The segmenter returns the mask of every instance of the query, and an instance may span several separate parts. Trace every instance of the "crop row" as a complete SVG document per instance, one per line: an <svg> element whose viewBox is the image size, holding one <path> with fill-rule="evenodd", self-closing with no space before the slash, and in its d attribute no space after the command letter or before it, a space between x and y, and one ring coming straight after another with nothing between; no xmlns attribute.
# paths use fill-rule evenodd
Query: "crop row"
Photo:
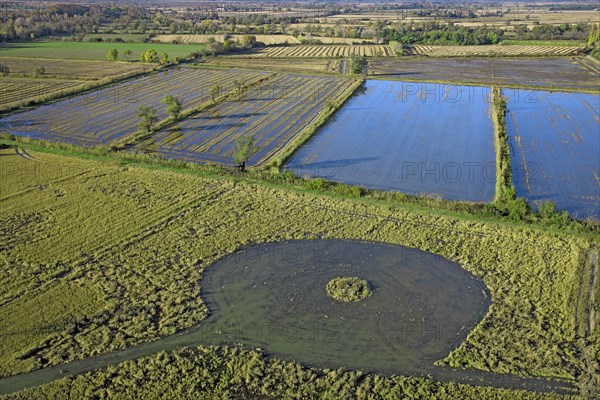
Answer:
<svg viewBox="0 0 600 400"><path fill-rule="evenodd" d="M42 96L66 89L75 87L84 83L80 81L72 80L39 79L15 78L4 77L0 83L0 106L4 106L12 103L21 101L38 96Z"/></svg>
<svg viewBox="0 0 600 400"><path fill-rule="evenodd" d="M88 61L74 60L49 59L10 57L2 57L1 63L9 68L11 73L17 73L21 74L32 75L37 67L44 67L44 72L40 77L50 77L70 79L91 80L96 80L111 76L134 72L141 72L149 70L153 68L147 64L139 63L98 61L86 60Z"/></svg>
<svg viewBox="0 0 600 400"><path fill-rule="evenodd" d="M234 80L243 78L248 82L263 76L261 72L225 71L216 71L185 68L179 68L147 76L51 104L5 118L0 123L0 131L21 136L29 136L34 138L66 142L81 145L107 145L136 132L138 122L137 111L140 106L151 106L156 109L159 120L167 117L165 107L160 100L169 93L182 100L184 109L196 107L210 99L210 89L216 84L220 84L223 90L231 90L234 86Z"/></svg>
<svg viewBox="0 0 600 400"><path fill-rule="evenodd" d="M305 57L349 57L354 55L371 57L380 56L395 56L392 50L389 46L379 45L342 45L338 46L332 45L304 45L300 46L269 47L258 51L252 56L263 57L296 57L300 58Z"/></svg>
<svg viewBox="0 0 600 400"><path fill-rule="evenodd" d="M221 104L215 108L183 121L174 127L160 132L147 141L141 144L141 148L165 157L191 161L207 161L231 164L236 140L242 135L253 134L260 149L250 160L250 164L262 164L288 143L317 117L328 101L332 101L351 85L352 80L326 77L309 77L300 75L286 74L277 76L252 89L244 95Z"/></svg>
<svg viewBox="0 0 600 400"><path fill-rule="evenodd" d="M288 59L265 58L248 58L226 57L220 57L207 61L206 64L209 65L230 68L247 68L265 70L280 70L287 73L292 72L299 72L320 73L324 72L333 73L341 73L343 64L347 64L347 60L341 59L313 58L297 59L291 64Z"/></svg>
<svg viewBox="0 0 600 400"><path fill-rule="evenodd" d="M188 44L203 43L208 43L211 38L219 42L223 42L227 38L235 41L240 40L245 35L209 35L195 34L179 35L172 34L168 35L157 35L151 39L154 41L169 43L176 41L182 43ZM290 35L253 35L257 41L267 45L288 44L300 44L299 40Z"/></svg>
<svg viewBox="0 0 600 400"><path fill-rule="evenodd" d="M373 41L372 39L352 38L328 37L322 36L313 36L309 37L303 37L303 39L309 40L314 40L319 41L324 44L353 44L357 43L359 44L367 42L368 43L372 43Z"/></svg>
<svg viewBox="0 0 600 400"><path fill-rule="evenodd" d="M449 46L437 46L417 45L409 48L409 54L416 55L423 55L435 57L470 56L488 56L492 55L497 56L569 56L581 54L583 47L553 46L509 45Z"/></svg>

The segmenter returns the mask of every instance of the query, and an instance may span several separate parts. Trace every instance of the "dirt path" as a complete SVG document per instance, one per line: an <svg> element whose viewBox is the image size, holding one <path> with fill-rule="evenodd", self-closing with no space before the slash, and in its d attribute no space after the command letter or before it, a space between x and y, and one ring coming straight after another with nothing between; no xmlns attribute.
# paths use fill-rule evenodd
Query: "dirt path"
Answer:
<svg viewBox="0 0 600 400"><path fill-rule="evenodd" d="M22 158L31 161L36 161L25 149L21 148L15 147L15 154Z"/></svg>

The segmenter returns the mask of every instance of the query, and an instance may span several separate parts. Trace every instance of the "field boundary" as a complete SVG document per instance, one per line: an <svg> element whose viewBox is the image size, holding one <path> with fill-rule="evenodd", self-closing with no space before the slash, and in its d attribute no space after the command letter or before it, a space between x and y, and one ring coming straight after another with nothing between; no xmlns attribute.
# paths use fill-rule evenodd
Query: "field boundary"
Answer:
<svg viewBox="0 0 600 400"><path fill-rule="evenodd" d="M494 202L504 202L514 199L516 191L512 182L512 171L509 145L506 125L507 103L503 96L500 88L494 86L492 89L492 117L494 125L494 138L496 154L496 190Z"/></svg>

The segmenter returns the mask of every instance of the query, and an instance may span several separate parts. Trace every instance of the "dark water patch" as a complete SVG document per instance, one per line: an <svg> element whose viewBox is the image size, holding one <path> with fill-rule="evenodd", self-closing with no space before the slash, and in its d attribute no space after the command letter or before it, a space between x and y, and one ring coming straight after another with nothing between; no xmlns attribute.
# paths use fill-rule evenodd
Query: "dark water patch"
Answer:
<svg viewBox="0 0 600 400"><path fill-rule="evenodd" d="M295 241L250 248L223 259L205 273L202 288L211 315L203 329L207 339L221 343L240 343L266 349L269 353L328 368L344 367L392 373L421 371L445 356L466 338L467 333L481 320L488 305L488 298L484 285L456 264L436 255L400 246L339 240ZM373 295L359 303L343 304L328 298L325 288L330 279L351 275L367 280L373 291Z"/></svg>

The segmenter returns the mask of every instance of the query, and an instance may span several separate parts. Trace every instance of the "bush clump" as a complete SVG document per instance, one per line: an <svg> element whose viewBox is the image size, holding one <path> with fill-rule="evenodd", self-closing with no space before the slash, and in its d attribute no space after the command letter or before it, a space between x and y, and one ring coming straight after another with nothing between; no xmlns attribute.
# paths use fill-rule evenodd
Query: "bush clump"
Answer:
<svg viewBox="0 0 600 400"><path fill-rule="evenodd" d="M365 299L370 296L371 296L372 292L366 280L355 277L339 277L331 280L327 283L326 288L327 295L335 300L343 302L357 302Z"/></svg>

